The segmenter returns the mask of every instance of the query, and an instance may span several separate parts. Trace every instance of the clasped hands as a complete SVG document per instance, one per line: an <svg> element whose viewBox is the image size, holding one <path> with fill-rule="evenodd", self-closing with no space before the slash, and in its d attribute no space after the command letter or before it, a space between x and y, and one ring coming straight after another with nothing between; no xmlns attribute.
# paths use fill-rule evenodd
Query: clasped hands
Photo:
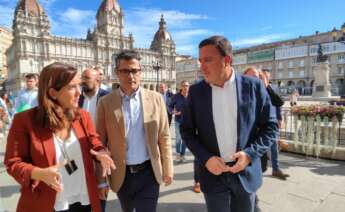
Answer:
<svg viewBox="0 0 345 212"><path fill-rule="evenodd" d="M236 161L236 163L232 166L228 166L222 158L217 156L213 156L209 158L205 165L209 172L210 172L215 175L220 175L224 172L238 173L239 172L245 169L251 161L248 155L243 151L239 151L232 156L232 159Z"/></svg>

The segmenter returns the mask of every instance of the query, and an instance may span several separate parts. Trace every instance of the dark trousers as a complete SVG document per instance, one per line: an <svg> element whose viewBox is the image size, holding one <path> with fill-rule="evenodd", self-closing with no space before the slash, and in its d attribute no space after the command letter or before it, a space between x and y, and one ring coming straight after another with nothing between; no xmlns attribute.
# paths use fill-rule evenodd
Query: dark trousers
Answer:
<svg viewBox="0 0 345 212"><path fill-rule="evenodd" d="M106 200L100 200L101 202L101 211L104 212L106 211L106 202L107 204Z"/></svg>
<svg viewBox="0 0 345 212"><path fill-rule="evenodd" d="M68 210L60 211L55 211L58 212L91 212L91 205L82 205L80 204L82 203L79 202L75 203L71 205L69 205L69 209Z"/></svg>
<svg viewBox="0 0 345 212"><path fill-rule="evenodd" d="M159 185L156 180L151 166L136 173L131 173L127 168L126 173L125 180L117 194L121 204L122 210L125 212L133 212L135 208L135 212L155 212L156 210L159 194Z"/></svg>
<svg viewBox="0 0 345 212"><path fill-rule="evenodd" d="M240 182L238 176L235 174L229 173L225 173L220 176L220 181L218 185L216 191L218 192L204 193L208 212L254 212L255 193L247 193Z"/></svg>
<svg viewBox="0 0 345 212"><path fill-rule="evenodd" d="M199 177L199 166L198 162L196 158L194 158L194 162L193 166L194 170L194 181L195 183L199 183L200 182Z"/></svg>
<svg viewBox="0 0 345 212"><path fill-rule="evenodd" d="M167 113L169 126L171 126L172 117L172 113L171 115L168 111Z"/></svg>

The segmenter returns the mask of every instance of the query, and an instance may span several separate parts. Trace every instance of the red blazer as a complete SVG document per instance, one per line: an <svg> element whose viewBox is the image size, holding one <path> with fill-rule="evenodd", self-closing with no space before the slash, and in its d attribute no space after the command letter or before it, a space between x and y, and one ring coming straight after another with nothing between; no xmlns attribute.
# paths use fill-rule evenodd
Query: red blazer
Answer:
<svg viewBox="0 0 345 212"><path fill-rule="evenodd" d="M49 128L39 126L35 123L35 119L37 112L37 107L15 115L8 136L4 163L7 167L7 171L21 186L21 195L17 207L17 212L47 212L54 211L54 208L57 192L42 182L31 180L31 173L34 167L38 167L45 168L56 164L56 155L52 132ZM100 212L100 201L98 197L97 181L94 173L93 158L89 152L91 148L97 151L104 149L98 135L95 130L89 114L85 110L80 110L81 117L88 135L88 139L79 119L73 122L72 126L80 143L81 148L88 191L90 201L93 212Z"/></svg>

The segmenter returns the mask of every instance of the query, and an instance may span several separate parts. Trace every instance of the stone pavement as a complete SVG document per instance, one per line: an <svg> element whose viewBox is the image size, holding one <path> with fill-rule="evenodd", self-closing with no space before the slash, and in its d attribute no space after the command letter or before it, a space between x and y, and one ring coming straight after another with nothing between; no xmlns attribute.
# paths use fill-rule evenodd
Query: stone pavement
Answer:
<svg viewBox="0 0 345 212"><path fill-rule="evenodd" d="M271 168L264 174L264 183L258 192L260 201L260 205L264 212L345 212L345 162L308 158L304 156L287 153L281 153L280 160L283 170L292 176L286 181L282 181L270 176ZM193 181L193 157L188 154L186 163L180 164L175 164L175 182L170 186L166 187L162 186L161 189L158 207L158 212L206 212L203 195L193 193L192 189ZM0 142L0 212L9 211L15 211L16 205L18 198L19 188L14 180L4 172L3 158L4 154L4 142ZM118 201L113 193L110 193L107 211L121 211Z"/></svg>

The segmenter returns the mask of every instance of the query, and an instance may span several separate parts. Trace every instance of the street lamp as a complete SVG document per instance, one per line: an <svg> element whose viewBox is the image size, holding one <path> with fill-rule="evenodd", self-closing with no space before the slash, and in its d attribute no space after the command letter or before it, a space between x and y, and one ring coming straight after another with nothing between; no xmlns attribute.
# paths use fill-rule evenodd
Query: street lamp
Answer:
<svg viewBox="0 0 345 212"><path fill-rule="evenodd" d="M156 71L157 75L156 87L156 91L160 90L159 89L159 71L161 68L162 67L159 59L157 57L156 60L152 62L152 68Z"/></svg>

